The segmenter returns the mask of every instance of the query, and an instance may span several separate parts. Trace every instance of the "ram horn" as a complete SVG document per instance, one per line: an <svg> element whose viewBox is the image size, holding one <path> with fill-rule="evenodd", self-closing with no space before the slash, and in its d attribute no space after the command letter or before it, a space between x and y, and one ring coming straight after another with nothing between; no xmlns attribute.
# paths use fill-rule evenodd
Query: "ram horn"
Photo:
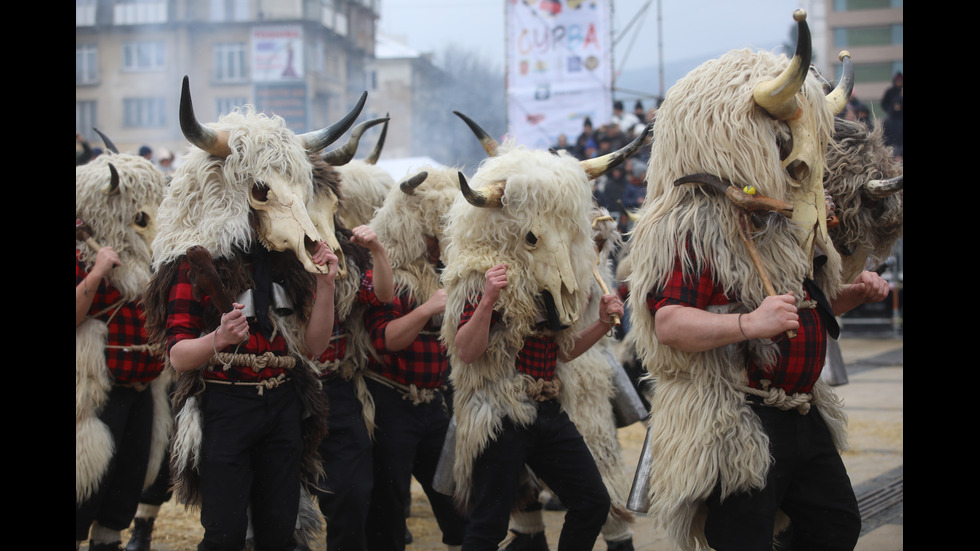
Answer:
<svg viewBox="0 0 980 551"><path fill-rule="evenodd" d="M585 171L590 181L601 176L616 166L620 164L627 158L637 151L644 142L651 131L654 123L650 123L645 126L643 130L633 141L617 151L609 153L600 157L580 161L581 166Z"/></svg>
<svg viewBox="0 0 980 551"><path fill-rule="evenodd" d="M306 149L311 152L318 152L326 147L338 139L349 129L360 114L366 101L367 95L367 91L363 92L355 106L341 120L330 126L323 129L302 134L298 136Z"/></svg>
<svg viewBox="0 0 980 551"><path fill-rule="evenodd" d="M416 188L422 184L429 174L425 171L422 171L400 183L399 187L401 191L407 195L413 195Z"/></svg>
<svg viewBox="0 0 980 551"><path fill-rule="evenodd" d="M369 155L365 158L364 163L371 165L375 165L379 158L385 142L388 125L389 114L387 112L385 116L386 119L377 142Z"/></svg>
<svg viewBox="0 0 980 551"><path fill-rule="evenodd" d="M193 145L217 157L225 158L231 154L231 150L228 144L229 133L224 131L216 131L199 123L195 114L189 88L189 78L185 75L183 79L179 110L179 121L182 132L186 139Z"/></svg>
<svg viewBox="0 0 980 551"><path fill-rule="evenodd" d="M452 112L462 119L470 128L480 141L485 151L489 157L493 157L497 156L500 144L488 133L474 121L458 111L454 111Z"/></svg>
<svg viewBox="0 0 980 551"><path fill-rule="evenodd" d="M850 98L854 84L854 73L850 53L846 50L839 53L839 58L843 65L841 78L837 86L826 97L832 111L835 115L842 112L846 106Z"/></svg>
<svg viewBox="0 0 980 551"><path fill-rule="evenodd" d="M326 153L322 156L323 160L332 166L341 166L347 164L354 157L361 137L364 131L378 124L383 123L387 124L389 118L376 118L359 124L352 129L349 139L343 146Z"/></svg>
<svg viewBox="0 0 980 551"><path fill-rule="evenodd" d="M812 48L810 31L806 23L806 10L799 9L794 12L793 16L798 25L798 40L796 52L788 67L777 78L759 83L753 91L753 97L756 103L774 119L785 121L795 117L799 107L796 95L802 87L808 75L812 54Z"/></svg>
<svg viewBox="0 0 980 551"><path fill-rule="evenodd" d="M469 186L463 174L458 171L458 177L461 191L467 202L476 207L483 208L502 208L502 197L505 189L506 181L498 182L477 190L472 190Z"/></svg>
<svg viewBox="0 0 980 551"><path fill-rule="evenodd" d="M119 154L119 151L115 144L103 133L98 129L93 127L93 129L102 139L107 149L115 154Z"/></svg>
<svg viewBox="0 0 980 551"><path fill-rule="evenodd" d="M108 163L110 174L110 180L102 189L103 194L108 196L119 193L119 188L120 180L118 172L114 165L112 163Z"/></svg>

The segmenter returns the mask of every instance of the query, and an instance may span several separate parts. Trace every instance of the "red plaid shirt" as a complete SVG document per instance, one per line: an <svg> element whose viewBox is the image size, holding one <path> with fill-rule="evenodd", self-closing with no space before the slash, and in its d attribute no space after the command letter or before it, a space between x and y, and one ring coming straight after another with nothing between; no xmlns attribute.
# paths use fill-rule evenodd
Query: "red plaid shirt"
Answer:
<svg viewBox="0 0 980 551"><path fill-rule="evenodd" d="M449 364L445 346L440 342L439 327L432 324L431 318L410 345L400 351L390 351L385 348L385 336L387 324L409 313L417 307L406 294L395 298L391 303L371 307L365 315L365 325L370 334L375 348L382 352L382 363L371 359L370 368L392 380L405 385L413 384L419 388L437 388L445 383L445 378Z"/></svg>
<svg viewBox="0 0 980 551"><path fill-rule="evenodd" d="M779 336L777 343L779 350L776 366L761 366L750 360L748 366L749 385L754 388L762 388L761 379L769 379L773 386L780 388L790 394L799 392L808 393L819 378L824 362L827 343L826 329L816 309L799 309L800 328L794 340ZM710 305L725 305L738 299L726 296L720 286L712 279L709 268L705 267L700 274L684 277L681 271L680 259L675 264L674 272L662 290L648 293L647 304L653 316L660 307L667 305L681 305L704 309Z"/></svg>
<svg viewBox="0 0 980 551"><path fill-rule="evenodd" d="M345 357L348 334L345 324L348 320L340 320L335 314L330 343L324 352L318 358L319 362L326 363L341 360ZM375 296L373 284L373 270L366 270L362 276L356 299L358 303L375 306L384 304ZM336 375L336 370L325 370L321 375L322 379L331 378Z"/></svg>
<svg viewBox="0 0 980 551"><path fill-rule="evenodd" d="M205 333L203 314L205 307L211 303L211 296L205 295L199 300L194 298L192 285L189 279L190 263L184 258L170 290L166 328L168 354L173 345L182 340L196 338ZM289 356L286 342L279 333L271 342L262 334L257 324L250 324L248 342L238 346L230 346L217 352L260 355L270 351L277 356ZM254 382L276 377L285 372L285 368L266 367L256 372L251 366L240 366L232 365L227 371L221 366L214 366L204 370L203 377L209 379L244 382Z"/></svg>
<svg viewBox="0 0 980 551"><path fill-rule="evenodd" d="M120 347L144 345L149 342L144 327L145 315L139 302L134 301L118 304L121 300L121 293L104 280L99 285L87 316L99 319L107 323L108 329L105 353L107 366L114 381L118 383L147 383L155 379L162 372L164 365L159 354L138 350L128 350ZM76 287L88 275L76 248Z"/></svg>
<svg viewBox="0 0 980 551"><path fill-rule="evenodd" d="M518 353L515 363L517 370L534 378L549 381L554 378L558 356L558 346L553 336L549 334L532 334L525 339L523 347ZM465 307L458 326L461 327L470 320L479 302L479 296L475 302L468 302ZM491 327L500 321L501 315L494 309L491 320Z"/></svg>

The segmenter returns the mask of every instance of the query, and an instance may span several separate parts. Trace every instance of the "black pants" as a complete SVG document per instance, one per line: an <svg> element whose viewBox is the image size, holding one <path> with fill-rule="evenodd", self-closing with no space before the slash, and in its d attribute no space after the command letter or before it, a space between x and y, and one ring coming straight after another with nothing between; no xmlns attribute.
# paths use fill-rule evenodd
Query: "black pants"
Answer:
<svg viewBox="0 0 980 551"><path fill-rule="evenodd" d="M80 506L76 506L76 541L87 540L91 524L96 520L102 526L114 530L123 530L129 526L135 514L145 477L149 455L153 417L152 393L114 385L110 391L107 402L99 414L99 418L109 429L113 438L115 452L100 483L98 491Z"/></svg>
<svg viewBox="0 0 980 551"><path fill-rule="evenodd" d="M514 503L522 469L525 464L557 495L567 510L558 545L560 551L591 550L609 513L610 499L592 455L577 429L555 400L539 403L537 418L530 426L520 427L504 418L502 430L474 462L473 471L471 512L463 545L464 551L494 551L507 534L510 513Z"/></svg>
<svg viewBox="0 0 980 551"><path fill-rule="evenodd" d="M465 520L456 508L452 498L433 490L432 482L448 428L450 419L441 394L430 403L414 405L396 390L369 379L368 384L375 401L374 480L374 486L367 526L369 549L375 551L405 549L405 511L410 499L410 486L413 475L426 494L443 536L442 542L448 545L462 545Z"/></svg>
<svg viewBox="0 0 980 551"><path fill-rule="evenodd" d="M372 453L371 442L362 415L362 407L356 395L353 383L335 377L325 381L323 386L329 405L328 434L322 441L319 448L326 477L325 482L320 485L325 491L317 491L320 510L326 521L327 551L366 551L366 523L372 485Z"/></svg>
<svg viewBox="0 0 980 551"><path fill-rule="evenodd" d="M301 422L301 408L295 385L288 381L275 388L265 389L260 396L255 387L207 383L202 406L203 426L200 486L202 498L201 521L205 531L199 550L218 550L241 551L245 543L248 522L247 507L251 506L256 548L260 550L292 550L295 546L293 538L300 500L300 459L302 451Z"/></svg>
<svg viewBox="0 0 980 551"><path fill-rule="evenodd" d="M753 403L753 407L770 439L770 450L774 461L770 468L765 488L759 491L728 496L720 503L718 487L708 502L709 511L705 529L709 544L717 551L771 549L775 514L781 508L791 519L793 540L790 547L795 551L816 550L853 550L860 532L861 521L853 488L826 426L815 407L806 415Z"/></svg>

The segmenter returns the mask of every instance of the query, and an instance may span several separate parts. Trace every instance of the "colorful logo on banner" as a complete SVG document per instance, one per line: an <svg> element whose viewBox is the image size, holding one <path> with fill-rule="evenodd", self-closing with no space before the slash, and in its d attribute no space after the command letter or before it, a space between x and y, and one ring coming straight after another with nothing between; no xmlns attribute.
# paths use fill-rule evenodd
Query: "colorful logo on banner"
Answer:
<svg viewBox="0 0 980 551"><path fill-rule="evenodd" d="M558 134L566 134L571 142L580 131L586 115L594 120L606 120L611 117L612 85L611 42L611 0L509 0L507 5L508 125L509 133L520 143L533 147L549 147L556 141Z"/></svg>

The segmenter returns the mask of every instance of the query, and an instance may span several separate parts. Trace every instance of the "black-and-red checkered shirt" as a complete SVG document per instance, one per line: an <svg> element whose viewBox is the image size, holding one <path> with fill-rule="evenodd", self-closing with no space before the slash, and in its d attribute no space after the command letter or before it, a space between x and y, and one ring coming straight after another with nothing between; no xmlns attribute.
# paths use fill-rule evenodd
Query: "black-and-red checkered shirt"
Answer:
<svg viewBox="0 0 980 551"><path fill-rule="evenodd" d="M800 327L796 337L790 340L782 336L777 338L779 353L776 365L767 369L749 360L748 373L750 387L762 389L761 379L771 380L772 386L783 389L789 394L810 392L820 376L826 354L827 332L816 308L798 310ZM680 259L675 264L674 271L663 290L651 292L647 296L647 304L653 316L658 309L666 305L681 305L704 309L710 305L724 305L737 300L733 297L726 296L719 284L712 280L709 267L705 267L700 274L695 274L685 277L681 271Z"/></svg>
<svg viewBox="0 0 980 551"><path fill-rule="evenodd" d="M87 316L97 318L107 323L108 330L105 354L107 366L114 381L121 384L134 383L147 383L157 378L164 368L161 356L145 350L125 349L129 347L144 345L149 342L144 327L145 315L139 301L121 302L120 291L103 280L99 285ZM76 248L76 287L88 275Z"/></svg>
<svg viewBox="0 0 980 551"><path fill-rule="evenodd" d="M534 378L549 381L554 378L558 356L558 346L553 335L536 332L525 339L523 348L518 352L515 364L517 370ZM465 307L458 326L461 327L470 320L479 303L480 297L474 302L468 302ZM501 321L501 315L494 309L491 319L491 327Z"/></svg>
<svg viewBox="0 0 980 551"><path fill-rule="evenodd" d="M365 315L365 325L371 336L374 347L381 352L382 363L371 359L369 367L387 378L404 385L414 384L417 388L437 388L444 384L449 364L445 346L440 341L439 328L428 321L419 334L407 347L397 351L388 351L385 346L385 333L389 323L409 313L417 307L406 294L395 298L390 304L384 304L370 307Z"/></svg>
<svg viewBox="0 0 980 551"><path fill-rule="evenodd" d="M340 320L335 314L330 344L318 358L319 362L327 363L341 360L345 357L348 334L346 327L347 320ZM373 270L366 270L362 275L360 284L355 301L370 306L376 306L384 304L375 295L373 284ZM337 370L326 370L321 373L321 379L328 379L337 375Z"/></svg>
<svg viewBox="0 0 980 551"><path fill-rule="evenodd" d="M166 330L168 355L173 345L182 340L197 338L205 332L203 313L205 306L211 303L211 296L205 295L199 300L194 298L192 285L189 279L190 264L185 258L181 263L173 284L170 289ZM217 352L223 352L248 355L261 355L270 350L276 356L289 356L286 341L278 333L272 341L263 335L257 323L249 323L249 341L238 346L229 346ZM221 365L203 370L203 378L208 379L242 382L254 382L276 377L285 372L285 368L267 366L256 372L251 366L232 365L227 371Z"/></svg>

